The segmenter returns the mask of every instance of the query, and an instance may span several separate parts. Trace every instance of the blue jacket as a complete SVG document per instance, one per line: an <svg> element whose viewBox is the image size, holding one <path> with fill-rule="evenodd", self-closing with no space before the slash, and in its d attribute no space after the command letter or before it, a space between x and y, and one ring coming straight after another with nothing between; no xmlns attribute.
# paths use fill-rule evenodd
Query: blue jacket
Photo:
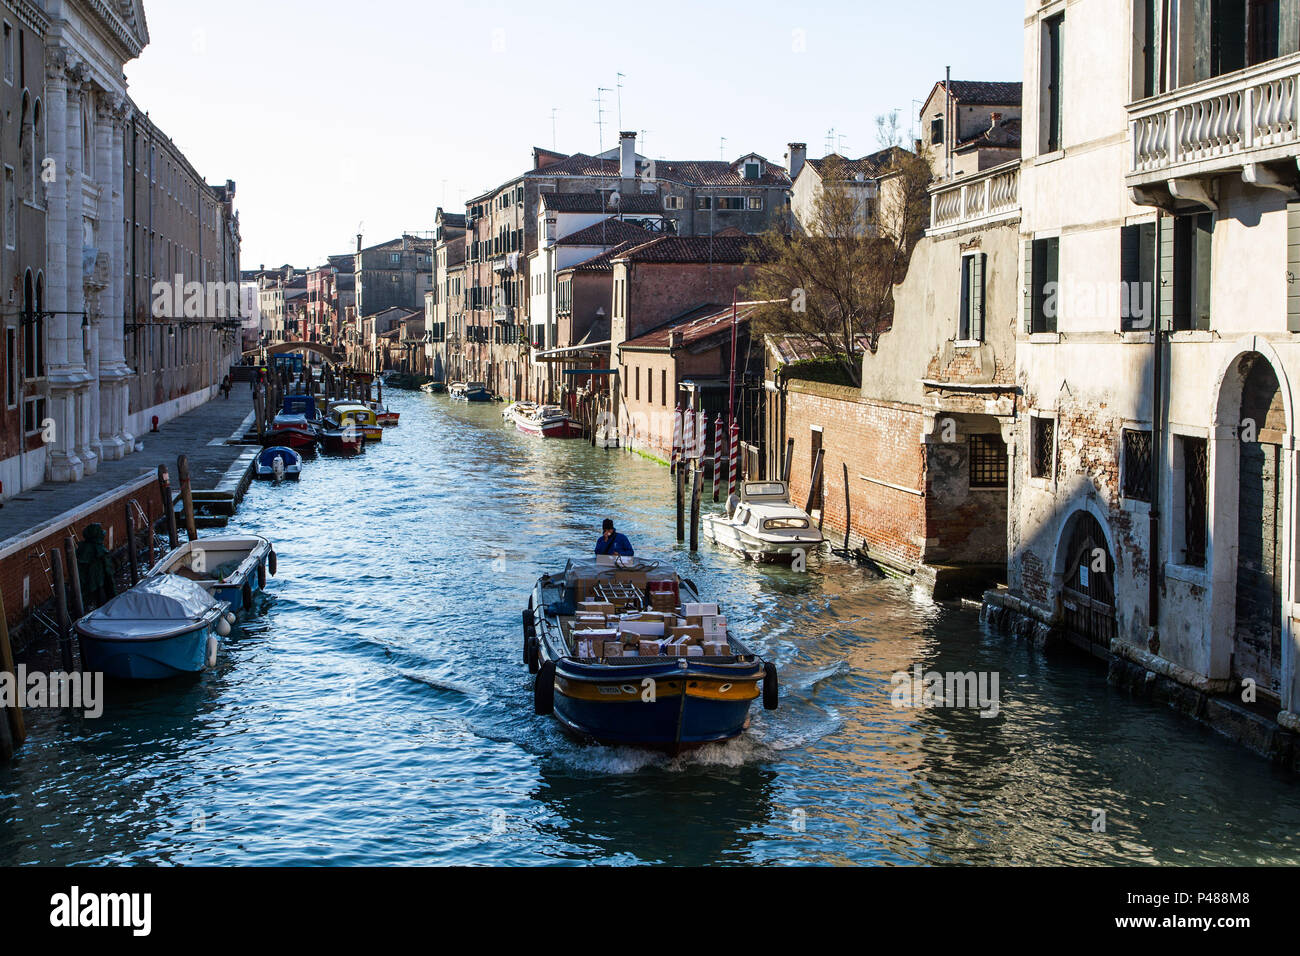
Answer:
<svg viewBox="0 0 1300 956"><path fill-rule="evenodd" d="M603 534L598 538L595 548L595 555L613 555L630 557L634 555L634 551L629 540L624 534L616 532L608 542Z"/></svg>

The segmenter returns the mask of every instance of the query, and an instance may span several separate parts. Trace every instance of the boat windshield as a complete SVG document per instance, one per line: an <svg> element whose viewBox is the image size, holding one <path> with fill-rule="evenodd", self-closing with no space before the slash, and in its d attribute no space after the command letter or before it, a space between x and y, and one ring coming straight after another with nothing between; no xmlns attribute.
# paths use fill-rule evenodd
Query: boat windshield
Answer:
<svg viewBox="0 0 1300 956"><path fill-rule="evenodd" d="M779 497L784 498L786 494L785 486L780 482L754 482L745 484L745 494L746 498L765 497Z"/></svg>
<svg viewBox="0 0 1300 956"><path fill-rule="evenodd" d="M784 530L805 529L809 528L810 524L808 518L798 517L782 517L764 520L764 530Z"/></svg>

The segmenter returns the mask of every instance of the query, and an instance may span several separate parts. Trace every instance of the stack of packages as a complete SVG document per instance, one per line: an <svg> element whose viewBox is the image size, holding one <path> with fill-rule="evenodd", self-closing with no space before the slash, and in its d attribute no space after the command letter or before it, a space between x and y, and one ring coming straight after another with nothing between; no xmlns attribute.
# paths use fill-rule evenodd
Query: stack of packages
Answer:
<svg viewBox="0 0 1300 956"><path fill-rule="evenodd" d="M585 600L578 605L574 628L577 658L585 659L670 656L674 657L725 656L729 653L726 618L721 615L717 604L688 604L665 611L655 609L652 591L651 610L616 614L614 605L596 600Z"/></svg>

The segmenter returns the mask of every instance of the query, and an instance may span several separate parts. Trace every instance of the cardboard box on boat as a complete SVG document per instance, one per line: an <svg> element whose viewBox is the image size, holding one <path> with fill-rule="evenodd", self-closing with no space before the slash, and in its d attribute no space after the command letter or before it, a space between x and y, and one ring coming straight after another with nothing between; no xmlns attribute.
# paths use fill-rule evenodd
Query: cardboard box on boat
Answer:
<svg viewBox="0 0 1300 956"><path fill-rule="evenodd" d="M687 657L695 657L704 656L704 648L700 645L692 644L686 646Z"/></svg>
<svg viewBox="0 0 1300 956"><path fill-rule="evenodd" d="M586 619L580 618L575 621L574 628L575 631L580 631L603 630L610 629L607 621L602 615L601 617Z"/></svg>
<svg viewBox="0 0 1300 956"><path fill-rule="evenodd" d="M661 655L661 641L644 640L639 642L638 649L639 656L646 657L656 657Z"/></svg>
<svg viewBox="0 0 1300 956"><path fill-rule="evenodd" d="M624 647L622 643L617 641L608 641L603 644L603 656L607 658L614 657L622 657L624 652Z"/></svg>
<svg viewBox="0 0 1300 956"><path fill-rule="evenodd" d="M697 616L718 616L720 612L718 604L714 603L687 603L682 606L684 616L690 617Z"/></svg>
<svg viewBox="0 0 1300 956"><path fill-rule="evenodd" d="M651 637L665 637L665 626L662 620L657 621L644 619L630 619L624 618L619 624L619 630L623 633Z"/></svg>
<svg viewBox="0 0 1300 956"><path fill-rule="evenodd" d="M684 626L681 625L673 627L671 636L676 643L703 644L704 633L702 628L691 626Z"/></svg>
<svg viewBox="0 0 1300 956"><path fill-rule="evenodd" d="M729 656L729 645L725 642L711 642L707 641L702 645L705 656L716 657Z"/></svg>
<svg viewBox="0 0 1300 956"><path fill-rule="evenodd" d="M615 613L616 609L613 604L604 601L587 598L579 601L576 609L579 614L592 614L611 615Z"/></svg>
<svg viewBox="0 0 1300 956"><path fill-rule="evenodd" d="M602 628L579 631L575 632L583 640L590 640L598 647L607 642L619 641L619 636L617 631L611 628Z"/></svg>
<svg viewBox="0 0 1300 956"><path fill-rule="evenodd" d="M575 656L582 659L593 659L601 656L596 652L597 645L592 641L588 639L577 640Z"/></svg>

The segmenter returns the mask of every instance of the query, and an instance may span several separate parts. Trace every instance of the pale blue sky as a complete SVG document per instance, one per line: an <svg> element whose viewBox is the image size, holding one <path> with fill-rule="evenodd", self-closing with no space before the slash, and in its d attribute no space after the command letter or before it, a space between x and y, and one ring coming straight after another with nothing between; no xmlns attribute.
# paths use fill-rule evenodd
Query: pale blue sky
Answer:
<svg viewBox="0 0 1300 956"><path fill-rule="evenodd" d="M408 230L429 230L438 204L459 212L464 200L529 168L532 145L552 146L552 108L556 108L556 142L561 152L598 152L597 87L605 87L604 147L618 142L617 73L623 72L622 127L647 133L639 151L656 158L701 159L729 158L754 150L780 163L790 141L807 141L811 157L822 155L832 127L844 152L856 156L876 149L875 116L897 108L906 135L920 100L950 64L956 79L1021 80L1023 2L974 3L949 0L789 3L754 0L737 3L444 2L311 0L145 0L152 44L126 69L133 97L175 141L209 182L237 180L245 268L289 262L305 268L353 248L359 223L369 245ZM796 30L803 31L807 52L794 52Z"/></svg>

